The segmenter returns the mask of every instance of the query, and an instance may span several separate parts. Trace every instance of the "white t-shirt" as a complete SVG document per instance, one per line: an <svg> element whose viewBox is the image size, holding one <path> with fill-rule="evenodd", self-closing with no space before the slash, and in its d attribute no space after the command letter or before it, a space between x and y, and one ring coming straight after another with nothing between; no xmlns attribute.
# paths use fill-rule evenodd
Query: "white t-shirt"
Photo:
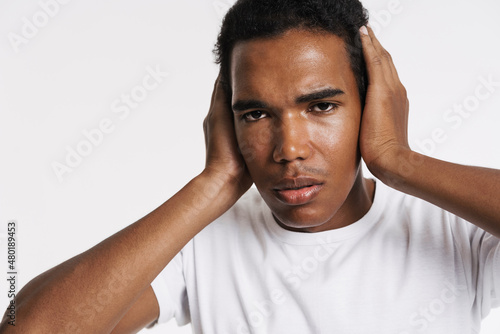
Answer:
<svg viewBox="0 0 500 334"><path fill-rule="evenodd" d="M318 233L302 233L285 230L276 223L271 212L256 190L252 188L227 212L193 238L152 283L160 308L159 323L175 318L179 326L191 322L195 333L213 334L276 333L343 333L347 334L358 333L408 334L419 333L478 333L481 321L493 307L500 305L500 240L471 224L435 206L414 197L403 194L377 182L374 202L368 213L358 221L346 227Z"/></svg>

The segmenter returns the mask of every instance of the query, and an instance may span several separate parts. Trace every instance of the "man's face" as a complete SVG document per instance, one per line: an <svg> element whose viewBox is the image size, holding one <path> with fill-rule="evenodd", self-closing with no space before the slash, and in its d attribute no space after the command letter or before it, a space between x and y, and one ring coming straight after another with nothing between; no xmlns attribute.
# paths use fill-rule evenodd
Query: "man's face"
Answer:
<svg viewBox="0 0 500 334"><path fill-rule="evenodd" d="M327 33L317 33L301 30L289 30L284 34L272 39L258 39L237 43L233 50L231 61L232 102L237 140L250 174L261 195L282 227L294 230L312 232L326 230L350 224L356 215L358 195L362 183L359 168L358 138L361 115L361 106L355 78L351 68L343 40L338 36Z"/></svg>

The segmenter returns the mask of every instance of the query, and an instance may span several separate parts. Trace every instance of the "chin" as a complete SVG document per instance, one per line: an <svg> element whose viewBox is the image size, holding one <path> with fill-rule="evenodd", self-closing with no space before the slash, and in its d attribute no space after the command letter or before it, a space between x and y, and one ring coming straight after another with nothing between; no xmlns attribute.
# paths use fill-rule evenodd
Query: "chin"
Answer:
<svg viewBox="0 0 500 334"><path fill-rule="evenodd" d="M286 208L284 213L279 210L275 210L271 207L274 218L280 226L286 229L303 232L316 232L326 230L328 229L327 224L335 214L335 212L325 213L321 213L311 208L303 207Z"/></svg>
<svg viewBox="0 0 500 334"><path fill-rule="evenodd" d="M287 205L276 198L272 192L262 191L257 187L263 199L272 212L275 220L281 227L291 230L305 232L316 232L329 229L328 226L339 209L342 205L342 200L338 198L332 200L332 196L326 196L328 200L321 197L317 198L313 201L303 205Z"/></svg>

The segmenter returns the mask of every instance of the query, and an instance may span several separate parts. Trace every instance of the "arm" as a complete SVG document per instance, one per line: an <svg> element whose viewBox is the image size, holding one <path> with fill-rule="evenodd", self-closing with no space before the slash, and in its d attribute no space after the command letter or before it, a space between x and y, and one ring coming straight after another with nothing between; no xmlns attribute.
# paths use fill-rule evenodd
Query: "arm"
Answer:
<svg viewBox="0 0 500 334"><path fill-rule="evenodd" d="M148 215L85 252L51 269L32 280L20 291L16 299L17 325L25 333L109 333L118 325L128 331L146 325L157 318L158 308L150 287L150 283L191 238L233 205L236 201L250 186L251 182L241 157L238 153L232 120L219 80L217 80L209 113L204 124L207 149L207 160L205 169L174 196ZM139 305L147 305L146 314L137 314L120 321L128 311L132 312ZM16 327L8 325L5 317L0 327L0 333L14 333Z"/></svg>
<svg viewBox="0 0 500 334"><path fill-rule="evenodd" d="M369 27L365 34L362 27L361 37L369 81L361 128L360 147L363 158L371 172L384 183L396 189L432 203L467 220L494 235L500 238L500 170L459 165L428 157L412 151L408 145L407 134L408 111L409 107L405 89L401 83L389 53L382 47Z"/></svg>
<svg viewBox="0 0 500 334"><path fill-rule="evenodd" d="M111 334L129 334L136 333L145 328L155 323L159 316L159 305L153 290L152 287L148 287L146 290L133 305L112 331Z"/></svg>

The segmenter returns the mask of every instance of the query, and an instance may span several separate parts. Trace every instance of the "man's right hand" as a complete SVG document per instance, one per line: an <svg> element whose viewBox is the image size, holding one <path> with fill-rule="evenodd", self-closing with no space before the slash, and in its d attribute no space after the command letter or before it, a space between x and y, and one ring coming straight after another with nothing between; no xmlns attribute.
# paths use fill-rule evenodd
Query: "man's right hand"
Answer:
<svg viewBox="0 0 500 334"><path fill-rule="evenodd" d="M251 187L252 181L242 156L239 152L234 129L234 123L232 114L224 88L223 88L220 74L215 83L209 111L204 121L204 127L206 150L206 161L205 172L219 179L224 180L237 188L235 193L238 198Z"/></svg>
<svg viewBox="0 0 500 334"><path fill-rule="evenodd" d="M150 284L161 271L171 260L195 235L229 209L250 186L252 182L238 149L232 117L221 83L217 80L212 98L212 103L204 124L207 152L206 168L172 197L149 214L88 250L47 271L30 281L16 296L16 315L24 333L50 333L127 333L136 332L158 318L159 306ZM111 295L104 307L93 305L97 297L103 293ZM8 325L5 317L0 326L0 333L14 333L15 327ZM126 283L115 287L117 274Z"/></svg>

